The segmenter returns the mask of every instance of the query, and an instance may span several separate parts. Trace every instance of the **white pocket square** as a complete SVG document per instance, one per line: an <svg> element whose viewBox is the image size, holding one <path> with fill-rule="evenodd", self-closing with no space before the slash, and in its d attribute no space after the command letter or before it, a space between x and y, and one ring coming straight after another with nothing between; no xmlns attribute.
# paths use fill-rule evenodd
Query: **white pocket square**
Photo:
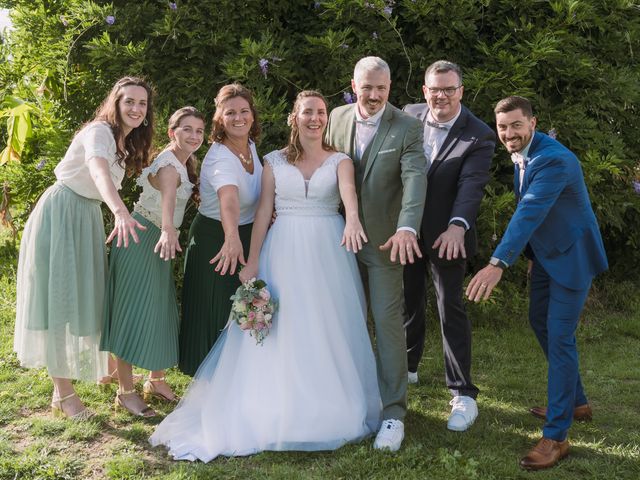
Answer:
<svg viewBox="0 0 640 480"><path fill-rule="evenodd" d="M397 149L395 148L392 149L382 150L378 152L379 156L381 154L391 153L397 151Z"/></svg>

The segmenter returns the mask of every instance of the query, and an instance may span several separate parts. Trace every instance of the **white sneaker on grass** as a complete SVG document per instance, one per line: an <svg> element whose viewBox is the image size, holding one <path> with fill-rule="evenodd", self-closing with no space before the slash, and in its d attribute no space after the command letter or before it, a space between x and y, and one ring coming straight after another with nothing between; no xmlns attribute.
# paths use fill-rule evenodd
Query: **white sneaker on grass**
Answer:
<svg viewBox="0 0 640 480"><path fill-rule="evenodd" d="M383 421L374 443L374 448L380 450L387 450L394 452L400 449L404 436L404 425L402 421L394 419L389 419Z"/></svg>
<svg viewBox="0 0 640 480"><path fill-rule="evenodd" d="M418 382L418 376L417 372L414 372L408 371L408 383L411 384L417 384Z"/></svg>
<svg viewBox="0 0 640 480"><path fill-rule="evenodd" d="M472 397L466 396L456 396L449 402L452 407L451 413L448 419L447 428L453 431L466 431L474 422L478 414L477 402Z"/></svg>

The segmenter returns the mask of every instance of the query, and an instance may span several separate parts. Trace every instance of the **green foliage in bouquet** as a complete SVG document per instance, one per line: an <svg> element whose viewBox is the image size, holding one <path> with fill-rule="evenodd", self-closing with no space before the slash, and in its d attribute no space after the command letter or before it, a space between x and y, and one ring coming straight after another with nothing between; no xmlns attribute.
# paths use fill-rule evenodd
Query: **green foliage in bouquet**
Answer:
<svg viewBox="0 0 640 480"><path fill-rule="evenodd" d="M237 0L116 0L111 2L82 0L0 0L0 6L12 9L13 30L1 40L0 49L0 108L4 113L18 101L28 108L32 126L19 152L0 166L0 182L8 193L13 224L19 230L40 192L53 181L52 170L63 154L73 133L89 118L116 79L126 74L142 75L152 82L157 93L157 145L166 143L166 118L176 109L189 103L211 116L214 110L213 99L220 86L233 81L242 82L254 92L264 133L259 148L261 155L284 145L287 135L286 117L296 93L303 88L321 89L333 107L352 100L350 84L354 63L365 54L385 57L392 69L391 102L398 106L422 100L420 91L426 66L443 57L463 66L466 106L492 126L494 104L505 95L520 94L532 99L541 131L550 132L579 156L615 276L638 277L636 265L640 264L640 195L634 191L634 181L639 181L640 124L639 99L640 10L636 2L623 0L524 0L517 2L506 0L329 0L323 1ZM484 263L500 238L513 211L513 167L502 147L497 147L492 174L478 221L480 248L477 265ZM0 119L1 150L17 141L6 116ZM132 181L128 183L123 194L129 204L137 197ZM522 274L524 261L515 266Z"/></svg>

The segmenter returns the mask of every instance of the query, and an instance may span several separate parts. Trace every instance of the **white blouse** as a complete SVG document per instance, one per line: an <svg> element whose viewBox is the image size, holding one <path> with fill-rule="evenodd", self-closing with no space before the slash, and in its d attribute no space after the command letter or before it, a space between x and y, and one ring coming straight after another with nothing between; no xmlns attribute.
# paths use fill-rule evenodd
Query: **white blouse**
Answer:
<svg viewBox="0 0 640 480"><path fill-rule="evenodd" d="M200 190L201 202L199 211L202 215L221 221L220 204L217 192L221 187L228 185L234 185L238 188L240 209L239 225L245 225L253 222L260 194L262 169L254 143L250 141L250 146L254 162L254 171L252 175L246 171L240 161L225 145L215 142L211 146L204 159L200 174Z"/></svg>
<svg viewBox="0 0 640 480"><path fill-rule="evenodd" d="M162 228L162 197L161 192L151 185L148 177L157 175L160 169L164 167L170 167L175 168L180 177L180 184L177 189L173 220L173 225L176 229L180 227L182 223L186 206L189 199L192 193L193 185L189 180L188 173L185 166L180 162L170 150L163 150L151 164L143 170L136 183L143 188L143 189L138 201L134 206L134 210L153 223L160 228Z"/></svg>
<svg viewBox="0 0 640 480"><path fill-rule="evenodd" d="M125 168L118 164L116 154L116 143L110 126L105 122L91 122L76 134L64 157L54 170L57 179L79 195L96 200L104 201L99 192L89 172L88 161L96 157L107 159L112 182L119 191L125 174Z"/></svg>

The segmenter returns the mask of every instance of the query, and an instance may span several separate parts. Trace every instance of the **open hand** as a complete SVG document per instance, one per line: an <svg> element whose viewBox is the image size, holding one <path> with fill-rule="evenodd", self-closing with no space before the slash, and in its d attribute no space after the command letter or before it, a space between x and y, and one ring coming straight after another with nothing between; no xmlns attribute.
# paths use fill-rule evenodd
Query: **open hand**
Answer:
<svg viewBox="0 0 640 480"><path fill-rule="evenodd" d="M395 234L390 237L387 242L379 247L381 251L391 250L390 255L391 262L395 263L398 257L401 264L414 263L414 253L417 257L422 258L422 254L419 247L416 235L412 232L407 230L398 230Z"/></svg>

